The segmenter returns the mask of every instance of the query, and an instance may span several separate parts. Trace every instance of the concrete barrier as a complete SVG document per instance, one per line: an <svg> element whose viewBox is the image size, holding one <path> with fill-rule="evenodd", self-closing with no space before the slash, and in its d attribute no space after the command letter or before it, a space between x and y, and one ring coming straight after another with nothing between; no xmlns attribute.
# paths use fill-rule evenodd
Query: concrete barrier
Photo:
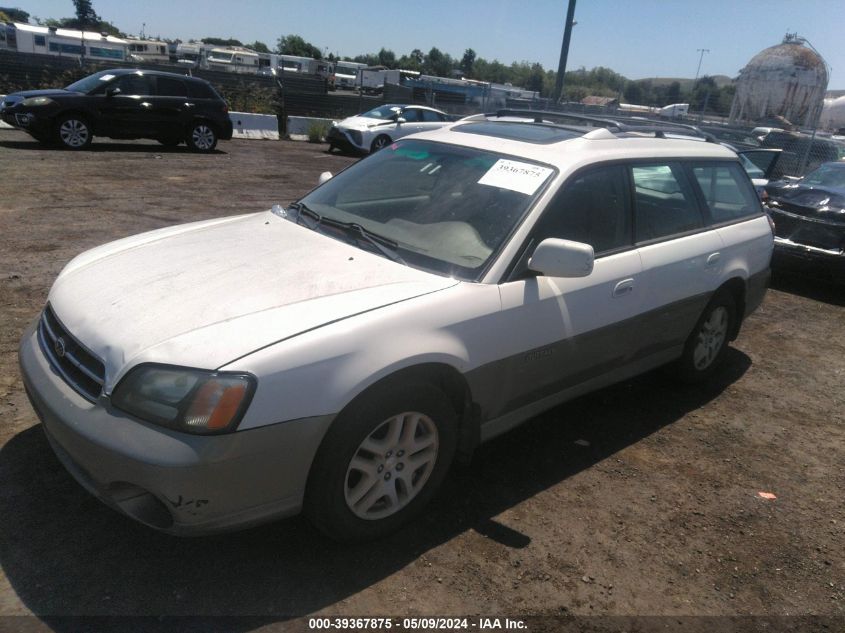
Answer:
<svg viewBox="0 0 845 633"><path fill-rule="evenodd" d="M279 140L278 119L277 115L270 115L234 112L230 112L229 115L233 125L233 138L250 139L260 139Z"/></svg>

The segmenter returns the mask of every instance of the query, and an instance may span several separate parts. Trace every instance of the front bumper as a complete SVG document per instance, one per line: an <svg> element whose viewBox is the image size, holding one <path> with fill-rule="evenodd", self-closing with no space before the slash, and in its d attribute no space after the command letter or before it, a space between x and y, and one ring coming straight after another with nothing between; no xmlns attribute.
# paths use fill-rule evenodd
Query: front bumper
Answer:
<svg viewBox="0 0 845 633"><path fill-rule="evenodd" d="M327 135L327 141L331 146L339 148L346 151L357 152L367 151L363 144L363 135L360 131L356 134L362 139L357 143L349 133L335 126L333 126Z"/></svg>
<svg viewBox="0 0 845 633"><path fill-rule="evenodd" d="M828 272L840 281L845 280L845 251L821 248L798 243L785 238L776 237L773 258L773 266L793 268L808 272Z"/></svg>
<svg viewBox="0 0 845 633"><path fill-rule="evenodd" d="M16 128L30 133L36 136L45 136L51 133L54 128L54 122L52 118L44 113L35 113L31 111L24 110L18 107L4 109L0 114L0 118L6 123Z"/></svg>
<svg viewBox="0 0 845 633"><path fill-rule="evenodd" d="M18 352L25 389L58 458L83 487L110 506L158 530L181 535L210 533L239 528L298 513L302 505L308 473L320 442L334 416L308 418L217 436L195 436L146 424L112 408L105 396L92 404L73 391L53 369L41 351L34 324L25 333Z"/></svg>

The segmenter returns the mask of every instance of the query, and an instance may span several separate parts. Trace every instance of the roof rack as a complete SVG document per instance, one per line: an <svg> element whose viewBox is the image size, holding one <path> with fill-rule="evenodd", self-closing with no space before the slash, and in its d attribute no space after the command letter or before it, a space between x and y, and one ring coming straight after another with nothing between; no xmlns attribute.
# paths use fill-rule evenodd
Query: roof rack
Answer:
<svg viewBox="0 0 845 633"><path fill-rule="evenodd" d="M681 123L646 120L621 120L609 117L599 117L574 113L533 110L509 109L502 109L483 116L513 116L531 118L537 123L555 124L550 119L566 119L572 121L591 123L595 127L610 129L618 133L651 133L657 138L667 138L666 134L671 134L697 137L707 142L718 143L719 141L711 134L695 126Z"/></svg>

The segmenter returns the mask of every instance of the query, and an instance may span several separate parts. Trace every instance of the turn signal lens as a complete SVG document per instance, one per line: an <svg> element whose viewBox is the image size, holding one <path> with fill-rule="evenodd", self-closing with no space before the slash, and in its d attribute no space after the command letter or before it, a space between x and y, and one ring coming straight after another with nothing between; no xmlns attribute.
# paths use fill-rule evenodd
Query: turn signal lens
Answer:
<svg viewBox="0 0 845 633"><path fill-rule="evenodd" d="M195 395L192 403L185 415L184 424L189 427L199 428L212 431L219 431L227 428L239 411L247 390L245 384L236 384L228 386L223 382L213 379L205 383Z"/></svg>

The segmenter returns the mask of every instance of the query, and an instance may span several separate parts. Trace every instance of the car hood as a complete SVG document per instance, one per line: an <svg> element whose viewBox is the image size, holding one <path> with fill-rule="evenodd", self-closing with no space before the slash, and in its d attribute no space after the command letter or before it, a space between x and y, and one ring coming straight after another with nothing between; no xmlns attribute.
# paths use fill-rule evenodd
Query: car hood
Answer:
<svg viewBox="0 0 845 633"><path fill-rule="evenodd" d="M50 292L49 302L64 327L94 354L105 362L107 394L128 369L141 362L158 362L202 368L218 368L256 350L339 320L454 285L459 282L411 268L297 225L269 212L177 226L136 236L101 246L78 256L65 267Z"/></svg>
<svg viewBox="0 0 845 633"><path fill-rule="evenodd" d="M8 101L21 101L27 98L41 96L53 97L58 96L80 96L82 94L62 89L44 89L40 90L30 90L17 92L9 94L4 98Z"/></svg>
<svg viewBox="0 0 845 633"><path fill-rule="evenodd" d="M340 121L336 126L349 129L366 129L374 127L391 126L395 126L396 122L392 120L357 116L353 116Z"/></svg>
<svg viewBox="0 0 845 633"><path fill-rule="evenodd" d="M777 183L770 183L766 188L769 198L769 205L775 208L782 208L806 216L839 224L845 225L845 190L837 187L829 187L809 186L781 181Z"/></svg>

